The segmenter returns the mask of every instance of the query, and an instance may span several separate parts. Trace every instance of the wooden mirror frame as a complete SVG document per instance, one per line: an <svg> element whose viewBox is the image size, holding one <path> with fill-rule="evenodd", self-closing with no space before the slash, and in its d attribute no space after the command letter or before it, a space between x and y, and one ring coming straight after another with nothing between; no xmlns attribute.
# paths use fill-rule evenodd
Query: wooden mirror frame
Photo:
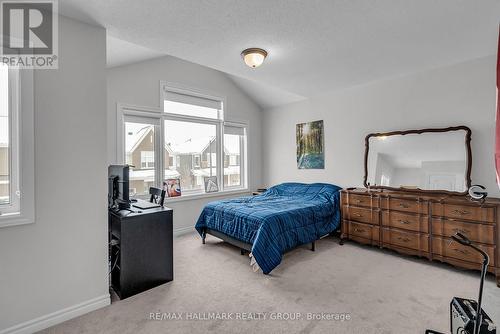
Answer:
<svg viewBox="0 0 500 334"><path fill-rule="evenodd" d="M364 182L364 186L368 188L367 180L368 174L368 165L369 143L370 138L375 137L412 134L433 133L449 132L462 130L466 132L465 137L465 141L467 156L467 168L465 177L466 179L466 190L463 192L459 192L444 190L433 190L413 189L401 187L398 188L385 186L370 186L370 189L383 189L396 191L439 194L458 195L465 195L468 193L468 189L471 185L472 152L471 147L471 129L466 126L453 126L455 127L439 128L430 128L415 130L396 131L381 133L374 133L368 134L365 138L365 150L364 165L365 169Z"/></svg>

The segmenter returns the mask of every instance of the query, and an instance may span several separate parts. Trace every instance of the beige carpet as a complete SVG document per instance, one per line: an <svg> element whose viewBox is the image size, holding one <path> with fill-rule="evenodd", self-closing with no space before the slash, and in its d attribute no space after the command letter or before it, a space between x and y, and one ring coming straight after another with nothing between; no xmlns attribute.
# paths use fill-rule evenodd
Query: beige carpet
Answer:
<svg viewBox="0 0 500 334"><path fill-rule="evenodd" d="M449 302L453 296L476 297L479 273L458 270L444 264L434 264L422 259L400 256L395 253L358 245L350 242L341 247L335 238L329 237L317 242L316 253L302 247L286 254L281 265L268 276L252 272L248 256L241 256L239 250L208 236L206 245L202 245L199 237L192 233L176 239L174 244L175 270L175 281L122 301L115 302L110 306L69 321L44 331L46 333L270 333L423 333L428 327L444 331L448 330ZM489 276L485 287L484 308L496 323L500 325L500 289L495 286L493 277ZM218 311L221 318L225 312L249 317L248 312L262 313L261 320L186 320L187 315L193 317L198 313L206 317ZM349 321L322 320L311 321L306 318L308 313L322 314L347 313L351 316ZM152 312L159 312L159 318L170 312L179 312L182 320L149 320ZM280 315L286 317L298 312L300 319L287 321L275 319Z"/></svg>

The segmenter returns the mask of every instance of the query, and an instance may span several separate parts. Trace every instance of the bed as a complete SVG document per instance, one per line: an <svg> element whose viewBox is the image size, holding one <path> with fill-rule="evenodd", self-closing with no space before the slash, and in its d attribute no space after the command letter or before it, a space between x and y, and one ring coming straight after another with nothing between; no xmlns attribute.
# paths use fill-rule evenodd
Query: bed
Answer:
<svg viewBox="0 0 500 334"><path fill-rule="evenodd" d="M205 206L195 226L204 243L207 234L213 235L250 252L260 268L266 275L280 264L284 253L300 245L311 243L328 234L338 229L340 222L340 187L331 184L321 183L308 184L298 183L283 183L270 188L261 195L217 201L209 203Z"/></svg>

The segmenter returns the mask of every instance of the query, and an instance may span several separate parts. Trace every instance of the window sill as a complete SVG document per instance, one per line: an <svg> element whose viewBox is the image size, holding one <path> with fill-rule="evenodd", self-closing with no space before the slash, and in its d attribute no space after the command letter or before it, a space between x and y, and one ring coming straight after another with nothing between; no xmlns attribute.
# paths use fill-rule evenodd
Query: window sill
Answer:
<svg viewBox="0 0 500 334"><path fill-rule="evenodd" d="M18 213L19 214L9 214L1 215L0 218L0 228L21 225L30 224L34 223L34 219L29 218Z"/></svg>
<svg viewBox="0 0 500 334"><path fill-rule="evenodd" d="M173 197L167 198L166 197L164 203L167 207L169 203L173 203L185 201L197 200L206 198L210 198L228 196L234 195L245 194L251 195L251 191L247 188L243 188L239 189L229 190L210 193L203 193L187 195L182 195L178 197Z"/></svg>

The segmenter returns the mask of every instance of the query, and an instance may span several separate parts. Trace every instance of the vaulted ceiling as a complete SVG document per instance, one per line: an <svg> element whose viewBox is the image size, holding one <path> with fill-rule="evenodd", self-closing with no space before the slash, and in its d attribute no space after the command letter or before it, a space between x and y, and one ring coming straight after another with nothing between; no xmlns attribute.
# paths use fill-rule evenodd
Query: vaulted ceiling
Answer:
<svg viewBox="0 0 500 334"><path fill-rule="evenodd" d="M167 54L226 72L251 95L256 95L260 104L266 107L378 80L383 78L407 74L494 54L497 46L500 9L500 0L286 0L150 0L146 1L128 0L63 0L59 3L61 14L105 27L111 37L139 46L139 59ZM247 68L240 59L240 52L247 47L262 47L270 53L263 67L254 69ZM113 54L123 63L119 46Z"/></svg>

